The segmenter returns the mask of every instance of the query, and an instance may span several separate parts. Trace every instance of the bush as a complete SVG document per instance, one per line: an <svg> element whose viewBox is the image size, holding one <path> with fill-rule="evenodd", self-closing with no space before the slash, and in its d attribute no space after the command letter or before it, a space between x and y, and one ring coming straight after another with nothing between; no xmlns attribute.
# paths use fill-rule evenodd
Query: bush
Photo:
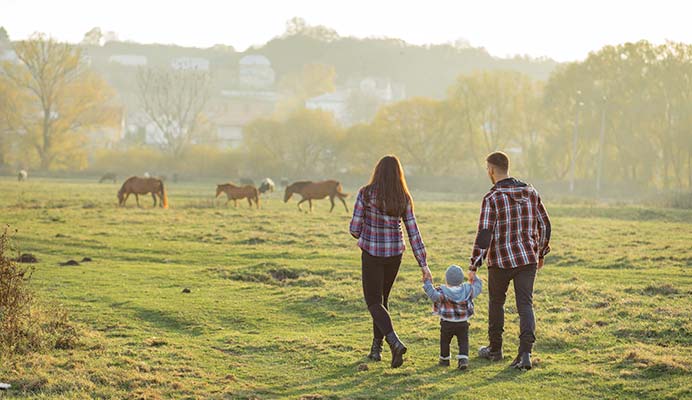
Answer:
<svg viewBox="0 0 692 400"><path fill-rule="evenodd" d="M191 145L181 157L175 158L151 147L136 147L125 149L107 149L96 152L89 168L89 172L98 175L108 172L114 172L122 179L131 175L141 175L147 172L153 175L165 175L170 178L174 173L183 176L191 176L222 177L237 176L242 160L240 153L234 150L222 150L212 146L198 145Z"/></svg>
<svg viewBox="0 0 692 400"><path fill-rule="evenodd" d="M63 309L53 306L49 307L41 306L36 300L29 286L34 267L20 267L10 256L11 250L9 232L6 228L0 236L0 354L9 356L35 351L39 351L52 348L63 349L73 348L77 342L77 332L70 322L67 314Z"/></svg>

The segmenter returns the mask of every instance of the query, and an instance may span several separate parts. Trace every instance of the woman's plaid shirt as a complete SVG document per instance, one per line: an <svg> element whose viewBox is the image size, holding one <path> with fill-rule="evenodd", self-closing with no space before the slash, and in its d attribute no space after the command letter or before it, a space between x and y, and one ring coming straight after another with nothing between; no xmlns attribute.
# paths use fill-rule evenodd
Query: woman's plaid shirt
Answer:
<svg viewBox="0 0 692 400"><path fill-rule="evenodd" d="M412 207L408 205L402 217L389 216L376 207L374 192L366 201L363 188L357 195L352 219L350 223L350 232L352 236L358 239L358 246L372 256L381 257L389 257L399 255L406 251L400 222L403 220L415 258L421 268L427 266L425 245L420 234Z"/></svg>
<svg viewBox="0 0 692 400"><path fill-rule="evenodd" d="M549 244L551 232L551 226L549 217L536 190L531 186L512 178L508 178L498 182L485 196L482 203L477 235L470 263L469 269L474 271L482 265L483 259L487 256L487 266L508 269L537 263L538 259L543 258L550 250Z"/></svg>

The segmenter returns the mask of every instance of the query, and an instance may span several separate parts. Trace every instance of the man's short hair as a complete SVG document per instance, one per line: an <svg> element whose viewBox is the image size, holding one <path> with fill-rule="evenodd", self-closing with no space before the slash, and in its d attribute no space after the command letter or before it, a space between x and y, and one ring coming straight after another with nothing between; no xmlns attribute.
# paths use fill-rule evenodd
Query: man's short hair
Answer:
<svg viewBox="0 0 692 400"><path fill-rule="evenodd" d="M497 151L492 153L487 156L486 161L494 166L499 168L503 172L509 172L510 162L509 158L507 154L501 151Z"/></svg>

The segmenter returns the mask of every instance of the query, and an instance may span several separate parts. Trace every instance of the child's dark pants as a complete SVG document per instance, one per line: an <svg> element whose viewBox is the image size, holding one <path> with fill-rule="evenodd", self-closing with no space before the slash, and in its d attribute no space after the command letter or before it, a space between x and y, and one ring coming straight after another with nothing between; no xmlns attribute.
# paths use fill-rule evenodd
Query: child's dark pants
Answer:
<svg viewBox="0 0 692 400"><path fill-rule="evenodd" d="M450 356L450 344L453 337L456 336L459 348L459 355L468 356L469 347L468 336L469 323L467 321L455 322L440 320L440 358L446 358Z"/></svg>

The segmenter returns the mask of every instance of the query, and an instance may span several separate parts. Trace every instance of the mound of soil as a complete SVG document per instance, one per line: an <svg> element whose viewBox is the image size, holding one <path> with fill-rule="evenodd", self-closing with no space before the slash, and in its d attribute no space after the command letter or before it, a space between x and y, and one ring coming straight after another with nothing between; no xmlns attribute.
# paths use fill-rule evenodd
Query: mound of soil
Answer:
<svg viewBox="0 0 692 400"><path fill-rule="evenodd" d="M296 279L300 276L297 272L283 268L278 269L272 269L268 271L272 278L278 281L282 282L288 279Z"/></svg>
<svg viewBox="0 0 692 400"><path fill-rule="evenodd" d="M64 266L79 266L80 264L76 260L72 260L72 259L65 262L59 264L59 265Z"/></svg>
<svg viewBox="0 0 692 400"><path fill-rule="evenodd" d="M182 293L191 293L191 290L188 288L184 288L182 291Z"/></svg>
<svg viewBox="0 0 692 400"><path fill-rule="evenodd" d="M93 261L92 258L88 257L82 257L84 258L80 261L83 262L89 262Z"/></svg>
<svg viewBox="0 0 692 400"><path fill-rule="evenodd" d="M12 260L21 263L36 263L39 261L38 260L33 254L29 253L23 253L17 258L16 258Z"/></svg>
<svg viewBox="0 0 692 400"><path fill-rule="evenodd" d="M267 242L267 240L257 237L252 237L254 238L250 238L245 241L243 241L244 244L251 245L263 244L263 243Z"/></svg>

